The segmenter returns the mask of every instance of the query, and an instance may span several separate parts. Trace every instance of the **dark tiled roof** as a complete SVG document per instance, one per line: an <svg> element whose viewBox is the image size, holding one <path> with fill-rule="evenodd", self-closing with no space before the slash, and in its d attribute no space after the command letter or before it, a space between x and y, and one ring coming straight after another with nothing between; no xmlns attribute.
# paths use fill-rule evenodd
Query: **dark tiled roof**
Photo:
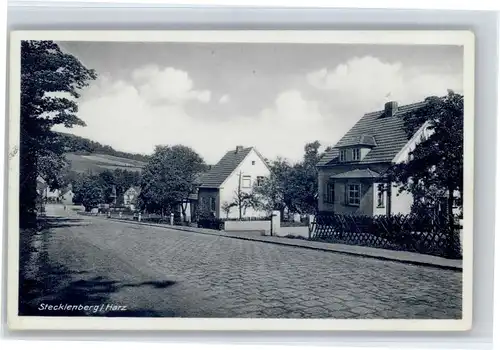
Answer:
<svg viewBox="0 0 500 350"><path fill-rule="evenodd" d="M196 184L201 184L202 182L203 177L205 176L206 172L202 172L204 173L199 173L195 175L194 182Z"/></svg>
<svg viewBox="0 0 500 350"><path fill-rule="evenodd" d="M243 148L238 151L234 150L228 151L217 164L213 166L210 170L203 175L201 179L201 187L206 188L218 188L226 179L238 166L249 153L252 149L252 147L247 148Z"/></svg>
<svg viewBox="0 0 500 350"><path fill-rule="evenodd" d="M380 177L380 174L369 169L355 169L353 170L331 176L331 178L341 179L342 178L375 178Z"/></svg>
<svg viewBox="0 0 500 350"><path fill-rule="evenodd" d="M340 142L336 144L336 147L360 146L368 146L372 147L377 146L374 136L365 134L360 134L362 135L353 135L349 137L343 137Z"/></svg>
<svg viewBox="0 0 500 350"><path fill-rule="evenodd" d="M318 163L317 166L323 166L327 165L336 164L339 154L339 150L335 148L333 148L328 151L325 152L325 153Z"/></svg>
<svg viewBox="0 0 500 350"><path fill-rule="evenodd" d="M383 110L365 114L342 138L335 146L334 150L326 153L319 162L317 166L326 166L336 164L338 157L338 147L354 146L353 141L364 139L366 140L366 136L371 136L376 144L361 161L355 163L366 163L391 162L401 149L405 146L409 139L404 130L404 122L402 118L403 115L424 106L425 102L418 103L400 106L394 116L385 116Z"/></svg>

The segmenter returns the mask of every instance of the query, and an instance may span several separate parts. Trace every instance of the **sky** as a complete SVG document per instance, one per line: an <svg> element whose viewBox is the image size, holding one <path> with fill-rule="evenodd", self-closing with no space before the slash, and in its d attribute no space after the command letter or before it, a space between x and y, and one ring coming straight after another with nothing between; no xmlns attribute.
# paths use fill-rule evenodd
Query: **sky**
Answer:
<svg viewBox="0 0 500 350"><path fill-rule="evenodd" d="M319 140L323 147L332 146L366 113L383 109L385 101L396 100L400 105L419 101L430 95L445 95L448 89L463 92L463 49L457 46L356 45L334 44L186 43L60 42L61 49L77 57L86 67L94 69L99 77L81 92L78 115L88 126L69 129L59 126L57 130L88 138L122 151L149 154L153 152L155 146L181 144L191 147L203 157L208 164L214 164L228 151L239 145L247 147L253 146L268 159L283 157L293 162L301 160L305 143Z"/></svg>

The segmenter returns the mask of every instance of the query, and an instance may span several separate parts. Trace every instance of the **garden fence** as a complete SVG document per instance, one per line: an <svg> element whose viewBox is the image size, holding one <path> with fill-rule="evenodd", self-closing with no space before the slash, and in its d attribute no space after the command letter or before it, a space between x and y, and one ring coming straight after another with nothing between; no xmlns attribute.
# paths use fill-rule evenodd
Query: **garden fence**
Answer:
<svg viewBox="0 0 500 350"><path fill-rule="evenodd" d="M407 215L395 215L363 216L335 214L319 214L311 224L310 229L311 239L339 243L414 252L452 258L461 258L461 254L459 234L460 227L454 223L451 226L447 217L436 215L425 216Z"/></svg>

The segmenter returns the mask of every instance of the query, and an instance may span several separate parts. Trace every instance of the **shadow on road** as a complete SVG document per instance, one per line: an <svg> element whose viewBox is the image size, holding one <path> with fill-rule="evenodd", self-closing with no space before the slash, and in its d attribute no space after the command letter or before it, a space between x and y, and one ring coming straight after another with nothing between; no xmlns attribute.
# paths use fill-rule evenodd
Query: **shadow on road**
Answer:
<svg viewBox="0 0 500 350"><path fill-rule="evenodd" d="M40 220L42 225L46 228L57 228L64 227L81 226L85 226L89 225L89 222L84 221L83 219L77 218L73 218L54 216L50 216L44 218Z"/></svg>
<svg viewBox="0 0 500 350"><path fill-rule="evenodd" d="M77 271L69 269L65 266L52 260L48 254L46 248L47 240L50 235L48 228L81 225L84 220L56 217L50 217L45 220L44 225L45 229L37 236L41 239L41 246L34 248L38 253L36 273L25 273L31 266L27 259L22 260L21 265L19 291L19 315L24 316L89 316L122 317L172 317L176 316L172 310L157 312L146 307L142 308L139 303L135 310L126 305L117 305L117 300L122 299L115 294L127 288L134 288L134 291L126 291L119 295L149 295L153 289L165 289L174 285L175 281L165 280L140 280L136 283L108 279L99 275L96 271L83 270ZM144 300L142 305L148 305L148 300Z"/></svg>
<svg viewBox="0 0 500 350"><path fill-rule="evenodd" d="M146 309L131 309L125 305L118 305L110 300L111 295L118 292L123 288L168 288L176 283L172 281L148 281L136 283L123 283L113 280L108 280L102 277L87 277L88 271L66 271L60 266L56 268L52 266L50 271L46 271L39 281L24 281L20 288L20 296L25 302L20 303L19 315L28 316L90 316L123 317L174 317L173 312L158 312Z"/></svg>

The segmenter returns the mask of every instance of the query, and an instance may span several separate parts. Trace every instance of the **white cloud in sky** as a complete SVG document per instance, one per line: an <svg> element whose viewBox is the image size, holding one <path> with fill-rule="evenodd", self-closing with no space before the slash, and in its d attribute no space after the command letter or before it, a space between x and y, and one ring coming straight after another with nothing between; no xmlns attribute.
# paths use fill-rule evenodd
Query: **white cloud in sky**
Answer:
<svg viewBox="0 0 500 350"><path fill-rule="evenodd" d="M356 57L331 69L323 68L312 72L307 75L307 80L310 85L320 90L330 91L334 99L359 105L367 112L371 111L374 107L379 109L389 93L391 100L395 100L402 104L413 103L431 95L445 95L448 89L452 89L457 92L462 92L462 77L447 73L424 73L420 70L406 68L399 62L391 63L383 62L376 57L366 56L364 57Z"/></svg>
<svg viewBox="0 0 500 350"><path fill-rule="evenodd" d="M147 66L134 70L129 80L112 78L102 75L85 92L79 103L79 116L87 123L87 127L72 129L73 133L128 152L152 153L155 145L164 144L182 144L192 147L211 164L217 162L223 154L237 145L254 146L266 157L272 159L278 156L286 157L295 161L302 158L304 145L317 139L324 145L333 145L364 113L382 109L388 93L401 104L415 102L433 94L445 94L449 88L462 92L462 76L445 73L431 73L405 67L400 63L381 62L377 57L354 58L333 68L325 67L301 76L306 83L301 89L283 86L275 96L272 103L253 115L247 115L245 110L238 110L234 115L215 118L221 105L233 100L233 95L222 94L220 98L212 100L212 91L198 89L188 72L172 67ZM211 104L207 109L193 114L187 106L191 103ZM236 98L253 98L245 94ZM69 131L58 126L59 131Z"/></svg>
<svg viewBox="0 0 500 350"><path fill-rule="evenodd" d="M183 103L190 100L196 100L203 103L208 103L211 99L211 92L207 90L200 91L193 89L193 82L187 72L170 67L161 69L157 66L147 66L137 69L132 72L132 78L134 83L138 88L139 94L151 103Z"/></svg>
<svg viewBox="0 0 500 350"><path fill-rule="evenodd" d="M278 156L288 157L292 160L298 160L302 157L304 144L329 135L321 126L322 117L315 102L305 100L299 91L295 90L286 91L278 95L273 106L265 109L255 116L246 116L242 114L228 120L219 120L195 118L187 113L185 107L185 100L177 98L176 103L160 104L141 93L141 89L122 80L113 81L104 76L86 92L89 97L81 101L78 115L87 123L86 127L76 127L71 132L83 137L87 137L98 142L111 145L117 149L132 152L149 153L153 151L155 145L164 144L182 144L192 147L205 158L207 163L215 163L229 150L238 145L255 146L267 157L272 159ZM68 130L57 126L57 130L68 132Z"/></svg>
<svg viewBox="0 0 500 350"><path fill-rule="evenodd" d="M219 100L220 105L221 104L225 104L229 102L230 100L230 99L229 95L226 94L222 96L221 97Z"/></svg>

